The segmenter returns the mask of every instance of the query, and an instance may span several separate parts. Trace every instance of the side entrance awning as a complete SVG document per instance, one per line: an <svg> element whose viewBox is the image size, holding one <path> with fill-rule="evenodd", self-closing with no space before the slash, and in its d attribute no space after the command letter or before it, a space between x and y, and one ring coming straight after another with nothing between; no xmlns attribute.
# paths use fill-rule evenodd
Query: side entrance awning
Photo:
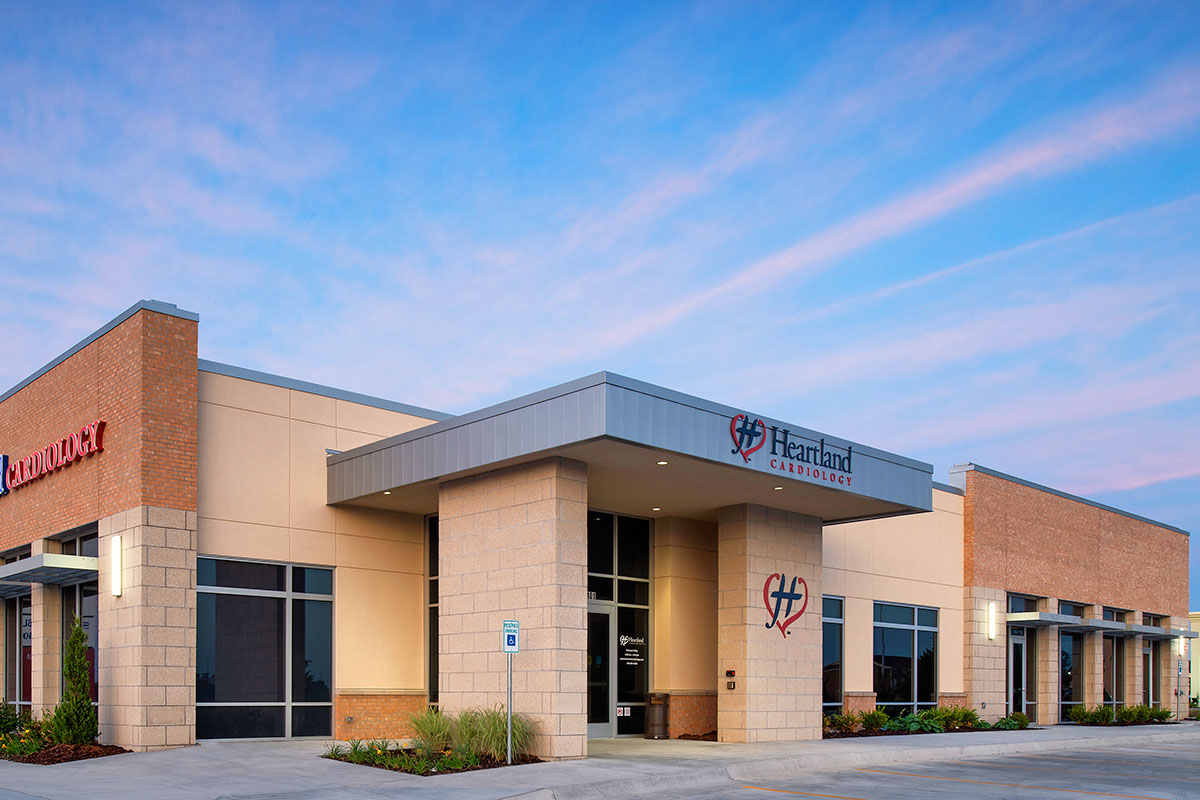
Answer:
<svg viewBox="0 0 1200 800"><path fill-rule="evenodd" d="M0 566L0 598L16 597L30 592L33 584L41 584L67 586L94 580L98 574L98 559L94 557L46 553L37 555Z"/></svg>

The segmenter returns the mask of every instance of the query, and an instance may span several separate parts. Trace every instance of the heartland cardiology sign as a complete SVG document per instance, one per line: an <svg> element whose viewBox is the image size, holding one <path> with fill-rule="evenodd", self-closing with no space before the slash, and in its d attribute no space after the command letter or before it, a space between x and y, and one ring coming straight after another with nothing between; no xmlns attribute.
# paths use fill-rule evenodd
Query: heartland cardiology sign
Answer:
<svg viewBox="0 0 1200 800"><path fill-rule="evenodd" d="M790 430L773 425L768 427L761 419L751 420L748 415L742 413L731 417L730 431L734 446L731 454L741 454L745 463L749 463L751 455L770 444L770 468L777 471L842 485L850 486L852 481L852 469L853 447L837 448L831 444L827 447L825 438L821 438L814 443L806 444L807 440L792 436Z"/></svg>
<svg viewBox="0 0 1200 800"><path fill-rule="evenodd" d="M84 426L79 430L50 443L17 460L10 460L9 455L0 455L0 498L11 491L19 489L56 471L102 451L105 421L98 420Z"/></svg>

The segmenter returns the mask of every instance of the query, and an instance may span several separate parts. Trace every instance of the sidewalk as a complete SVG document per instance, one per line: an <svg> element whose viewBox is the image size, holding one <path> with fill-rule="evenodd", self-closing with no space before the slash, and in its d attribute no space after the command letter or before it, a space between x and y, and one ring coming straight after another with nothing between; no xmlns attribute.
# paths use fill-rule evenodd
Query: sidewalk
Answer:
<svg viewBox="0 0 1200 800"><path fill-rule="evenodd" d="M47 767L0 762L0 800L76 800L81 796L97 800L374 800L385 798L455 798L481 800L521 797L525 800L587 800L647 794L669 787L673 792L734 780L743 782L798 775L804 771L897 763L912 763L1068 749L1171 743L1200 748L1200 723L1126 728L1084 728L1060 726L1038 730L830 740L817 742L746 745L686 741L592 740L587 760L531 765L426 778L320 759L326 744L313 742L210 743L175 750L132 754Z"/></svg>

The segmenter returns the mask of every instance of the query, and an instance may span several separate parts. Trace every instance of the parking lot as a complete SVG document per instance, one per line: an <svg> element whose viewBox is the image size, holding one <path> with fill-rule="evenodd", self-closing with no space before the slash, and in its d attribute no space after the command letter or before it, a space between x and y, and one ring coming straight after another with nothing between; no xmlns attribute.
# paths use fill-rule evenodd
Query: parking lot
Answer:
<svg viewBox="0 0 1200 800"><path fill-rule="evenodd" d="M904 798L1018 798L1035 800L1066 797L1133 798L1140 800L1171 800L1200 798L1200 746L1149 744L929 763L864 767L810 772L793 780L761 782L705 792L690 791L669 797L749 800L783 796L835 798L842 800L900 800Z"/></svg>

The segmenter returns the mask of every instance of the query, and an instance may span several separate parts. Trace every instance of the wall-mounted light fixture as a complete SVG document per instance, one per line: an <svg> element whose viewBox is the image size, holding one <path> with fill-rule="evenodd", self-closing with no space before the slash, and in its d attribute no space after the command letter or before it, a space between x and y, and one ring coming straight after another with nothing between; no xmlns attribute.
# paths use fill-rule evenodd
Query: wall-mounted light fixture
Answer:
<svg viewBox="0 0 1200 800"><path fill-rule="evenodd" d="M111 536L111 573L110 577L111 583L111 592L113 596L120 596L122 593L122 538L119 534Z"/></svg>
<svg viewBox="0 0 1200 800"><path fill-rule="evenodd" d="M997 631L996 608L996 602L991 600L988 604L987 617L987 636L989 640L995 640Z"/></svg>

